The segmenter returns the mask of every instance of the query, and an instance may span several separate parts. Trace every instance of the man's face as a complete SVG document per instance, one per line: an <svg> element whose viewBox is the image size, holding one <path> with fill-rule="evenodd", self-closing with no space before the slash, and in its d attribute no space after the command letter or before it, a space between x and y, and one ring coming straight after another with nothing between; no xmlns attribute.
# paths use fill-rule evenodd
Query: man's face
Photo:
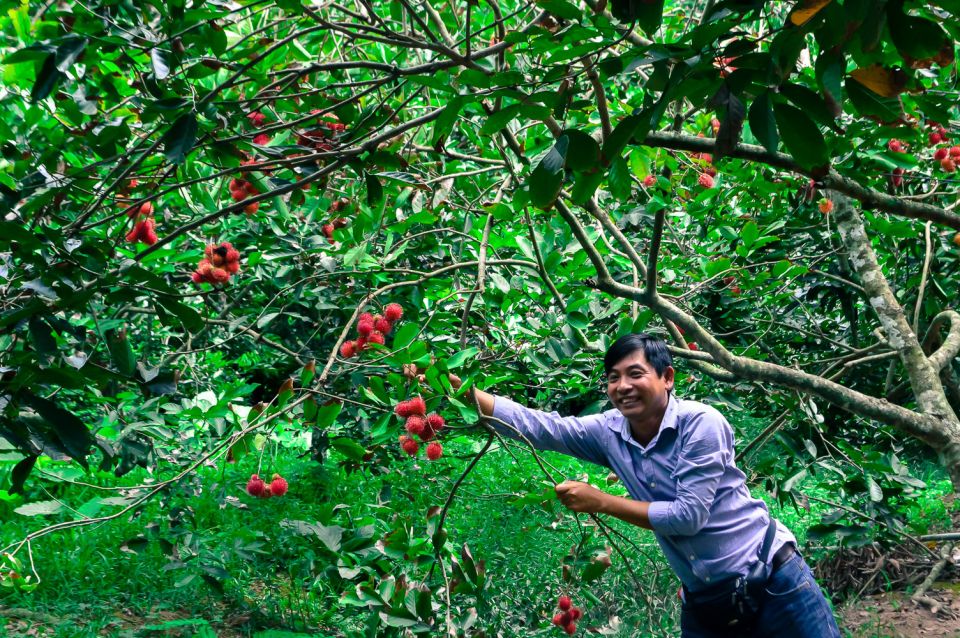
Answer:
<svg viewBox="0 0 960 638"><path fill-rule="evenodd" d="M668 401L668 391L674 387L674 369L668 366L662 376L658 376L653 367L648 363L642 350L636 350L616 364L607 375L607 393L616 408L631 422L641 422L649 418L662 415Z"/></svg>

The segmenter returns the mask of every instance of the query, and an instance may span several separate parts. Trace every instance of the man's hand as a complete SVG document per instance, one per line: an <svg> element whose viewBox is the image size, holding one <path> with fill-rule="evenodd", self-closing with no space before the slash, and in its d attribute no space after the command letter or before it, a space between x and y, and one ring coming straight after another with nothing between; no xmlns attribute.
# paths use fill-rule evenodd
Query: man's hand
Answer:
<svg viewBox="0 0 960 638"><path fill-rule="evenodd" d="M600 490L586 483L568 480L556 485L555 490L560 501L569 509L576 512L595 513L602 513L608 495Z"/></svg>

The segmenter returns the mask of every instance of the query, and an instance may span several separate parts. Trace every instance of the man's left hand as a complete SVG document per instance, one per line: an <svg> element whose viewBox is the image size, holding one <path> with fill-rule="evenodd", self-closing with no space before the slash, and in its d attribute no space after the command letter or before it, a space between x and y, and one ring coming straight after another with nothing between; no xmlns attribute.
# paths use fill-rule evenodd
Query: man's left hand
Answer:
<svg viewBox="0 0 960 638"><path fill-rule="evenodd" d="M568 480L556 485L555 490L560 501L569 509L576 512L597 513L603 511L603 505L607 494L586 483Z"/></svg>

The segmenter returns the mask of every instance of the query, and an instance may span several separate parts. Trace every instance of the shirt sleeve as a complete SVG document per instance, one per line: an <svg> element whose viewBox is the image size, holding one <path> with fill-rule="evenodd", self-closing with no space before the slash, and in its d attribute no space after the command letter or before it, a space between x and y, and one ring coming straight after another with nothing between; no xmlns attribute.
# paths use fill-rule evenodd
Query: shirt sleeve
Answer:
<svg viewBox="0 0 960 638"><path fill-rule="evenodd" d="M730 426L718 411L710 409L691 417L678 433L680 446L676 468L671 476L677 483L675 500L651 502L648 511L649 520L654 532L665 535L692 536L700 531L707 522L721 478L733 459L733 434Z"/></svg>
<svg viewBox="0 0 960 638"><path fill-rule="evenodd" d="M603 439L607 430L604 414L581 417L562 417L556 412L544 412L528 408L504 397L495 396L493 418L509 425L491 421L492 426L502 435L517 440L528 439L536 449L561 452L602 466L609 467Z"/></svg>

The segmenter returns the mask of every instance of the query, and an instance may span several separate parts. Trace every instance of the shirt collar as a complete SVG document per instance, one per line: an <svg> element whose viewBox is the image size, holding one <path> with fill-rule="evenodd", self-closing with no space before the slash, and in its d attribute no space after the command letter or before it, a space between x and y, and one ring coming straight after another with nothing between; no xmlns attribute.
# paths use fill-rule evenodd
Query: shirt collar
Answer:
<svg viewBox="0 0 960 638"><path fill-rule="evenodd" d="M679 401L676 397L674 392L670 392L668 398L668 404L661 422L658 432L647 447L653 446L658 440L662 432L666 429L677 429L678 423ZM618 432L623 440L629 442L639 445L633 438L628 420L614 407L617 418L613 419L608 422L608 426L612 429Z"/></svg>

